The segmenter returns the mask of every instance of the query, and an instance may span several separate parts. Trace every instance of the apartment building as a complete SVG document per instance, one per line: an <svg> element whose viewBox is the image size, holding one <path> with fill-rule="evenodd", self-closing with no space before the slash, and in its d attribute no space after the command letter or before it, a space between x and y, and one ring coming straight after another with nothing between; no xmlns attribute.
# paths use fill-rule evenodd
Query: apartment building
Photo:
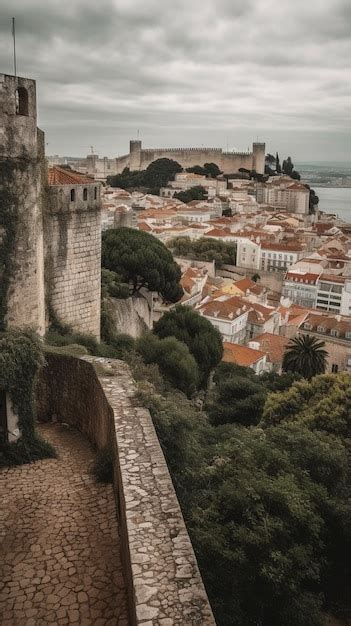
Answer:
<svg viewBox="0 0 351 626"><path fill-rule="evenodd" d="M317 313L310 313L299 326L298 333L312 335L325 342L325 349L328 353L327 364L327 371L334 373L341 371L347 371L351 373L351 318L343 317L339 315L330 315Z"/></svg>
<svg viewBox="0 0 351 626"><path fill-rule="evenodd" d="M289 267L295 263L306 254L306 250L300 242L291 240L285 243L283 242L278 243L266 242L261 242L261 250L260 269L267 271L287 271Z"/></svg>
<svg viewBox="0 0 351 626"><path fill-rule="evenodd" d="M213 326L219 330L222 336L224 341L231 343L244 343L246 336L246 331L249 311L250 307L249 303L245 303L239 298L235 296L231 297L222 296L215 299L211 299L206 302L201 304L197 309L198 312L209 320Z"/></svg>

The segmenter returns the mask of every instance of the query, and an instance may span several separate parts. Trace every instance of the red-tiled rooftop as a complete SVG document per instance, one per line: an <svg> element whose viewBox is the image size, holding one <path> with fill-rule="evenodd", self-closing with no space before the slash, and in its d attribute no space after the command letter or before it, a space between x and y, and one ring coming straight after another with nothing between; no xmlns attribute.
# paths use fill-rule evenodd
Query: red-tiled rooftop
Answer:
<svg viewBox="0 0 351 626"><path fill-rule="evenodd" d="M223 359L224 362L235 363L239 365L249 367L247 366L253 365L263 358L264 358L265 354L266 353L259 350L255 350L246 346L230 343L228 342L224 342L223 345L224 350Z"/></svg>
<svg viewBox="0 0 351 626"><path fill-rule="evenodd" d="M48 181L49 185L77 185L96 184L95 180L91 177L85 174L82 174L73 170L64 168L58 166L54 166L49 168L48 175Z"/></svg>
<svg viewBox="0 0 351 626"><path fill-rule="evenodd" d="M257 342L259 345L260 350L266 353L268 357L268 360L272 363L279 363L282 361L286 347L289 342L289 338L279 335L272 334L267 332L255 337L252 341Z"/></svg>

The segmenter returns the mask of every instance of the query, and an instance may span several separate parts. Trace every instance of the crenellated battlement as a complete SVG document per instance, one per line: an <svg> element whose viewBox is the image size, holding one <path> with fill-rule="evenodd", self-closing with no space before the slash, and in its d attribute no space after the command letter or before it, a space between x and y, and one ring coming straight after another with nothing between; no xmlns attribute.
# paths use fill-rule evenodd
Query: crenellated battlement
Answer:
<svg viewBox="0 0 351 626"><path fill-rule="evenodd" d="M175 153L184 152L211 152L222 153L222 149L220 148L208 148L204 147L198 148L200 147L184 148L186 147L182 148L166 148L146 149L142 149L143 154L144 153L152 153L173 152L177 152Z"/></svg>
<svg viewBox="0 0 351 626"><path fill-rule="evenodd" d="M223 156L229 156L229 157L234 155L236 156L243 157L252 156L253 152L247 151L240 152L232 151L225 151L227 152L222 152Z"/></svg>
<svg viewBox="0 0 351 626"><path fill-rule="evenodd" d="M130 142L130 154L116 159L117 172L121 172L126 166L135 171L139 171L145 169L155 160L159 158L165 158L176 159L183 168L193 167L197 165L203 167L205 163L212 162L216 163L223 173L232 173L238 171L242 167L249 169L255 169L259 173L264 173L264 167L265 143L254 143L252 147L252 151L223 151L222 148L206 147L147 148L143 148L141 140L134 140Z"/></svg>

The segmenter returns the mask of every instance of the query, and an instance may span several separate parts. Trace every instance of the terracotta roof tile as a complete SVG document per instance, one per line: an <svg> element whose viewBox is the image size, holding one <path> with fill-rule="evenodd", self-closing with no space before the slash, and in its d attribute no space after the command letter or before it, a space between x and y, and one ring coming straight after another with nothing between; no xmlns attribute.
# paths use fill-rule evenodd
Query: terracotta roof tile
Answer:
<svg viewBox="0 0 351 626"><path fill-rule="evenodd" d="M55 166L48 169L48 181L49 185L78 185L97 184L93 177L80 173L70 169L67 169Z"/></svg>
<svg viewBox="0 0 351 626"><path fill-rule="evenodd" d="M261 350L267 354L268 360L272 363L279 363L282 361L286 346L289 342L289 338L280 335L276 335L271 333L264 333L251 340L258 343Z"/></svg>
<svg viewBox="0 0 351 626"><path fill-rule="evenodd" d="M259 350L255 350L246 346L230 343L225 341L223 344L224 349L223 360L224 362L235 363L239 365L247 367L256 363L265 356L265 352Z"/></svg>

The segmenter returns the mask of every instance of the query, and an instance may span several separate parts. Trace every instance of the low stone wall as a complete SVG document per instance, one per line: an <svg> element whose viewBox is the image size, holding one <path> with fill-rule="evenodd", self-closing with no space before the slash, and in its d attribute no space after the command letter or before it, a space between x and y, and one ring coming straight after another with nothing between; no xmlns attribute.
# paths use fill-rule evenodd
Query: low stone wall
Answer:
<svg viewBox="0 0 351 626"><path fill-rule="evenodd" d="M78 358L48 353L47 365L42 369L37 389L38 403L38 420L43 421L55 420L68 423L82 431L99 449L111 443L114 450L114 485L121 537L122 555L129 600L129 624L147 626L215 625L214 620L195 557L164 457L148 410L139 405L136 396L136 388L128 366L122 361L91 357Z"/></svg>

